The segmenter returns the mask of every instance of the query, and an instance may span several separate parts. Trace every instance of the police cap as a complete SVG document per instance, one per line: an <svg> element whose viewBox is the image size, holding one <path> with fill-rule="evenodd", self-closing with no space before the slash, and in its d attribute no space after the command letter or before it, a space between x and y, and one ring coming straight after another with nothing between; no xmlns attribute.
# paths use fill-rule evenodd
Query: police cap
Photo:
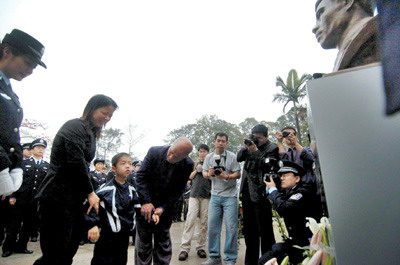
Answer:
<svg viewBox="0 0 400 265"><path fill-rule="evenodd" d="M44 139L40 138L39 138L35 140L31 143L30 148L31 149L32 149L36 146L42 146L46 148L47 148L47 143Z"/></svg>
<svg viewBox="0 0 400 265"><path fill-rule="evenodd" d="M30 150L31 148L31 143L25 143L23 144L22 145L22 149L26 149Z"/></svg>
<svg viewBox="0 0 400 265"><path fill-rule="evenodd" d="M284 160L283 161L283 166L279 169L278 173L281 174L292 172L295 176L300 176L300 177L306 174L306 173L305 169L296 163L290 161Z"/></svg>
<svg viewBox="0 0 400 265"><path fill-rule="evenodd" d="M10 34L6 34L2 41L3 44L8 44L18 50L25 54L28 54L35 58L38 64L45 68L47 68L45 64L41 60L45 49L43 45L37 40L28 34L18 29L13 29Z"/></svg>
<svg viewBox="0 0 400 265"><path fill-rule="evenodd" d="M93 162L94 166L95 165L100 162L104 164L105 164L105 159L101 158L96 158Z"/></svg>

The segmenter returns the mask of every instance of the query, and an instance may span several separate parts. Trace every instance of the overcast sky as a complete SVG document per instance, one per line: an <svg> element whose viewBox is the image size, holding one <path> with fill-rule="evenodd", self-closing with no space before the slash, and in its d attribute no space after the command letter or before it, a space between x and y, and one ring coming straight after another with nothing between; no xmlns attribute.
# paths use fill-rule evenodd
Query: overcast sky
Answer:
<svg viewBox="0 0 400 265"><path fill-rule="evenodd" d="M65 121L81 116L84 106L92 95L101 93L112 97L121 106L107 126L124 129L129 123L136 125L139 132L147 132L146 137L136 148L137 156L143 157L151 145L161 145L169 132L183 125L194 122L204 114L215 114L220 118L236 124L251 116L259 120L275 121L282 113L282 104L272 103L273 94L280 90L275 85L276 75L285 78L290 69L294 68L300 73L331 72L337 50L323 50L317 42L311 30L315 22L314 0L248 1L188 0L178 1L140 1L34 0L0 0L0 39L14 28L26 31L44 44L46 48L43 60L48 66L47 71L38 66L33 75L20 82L12 81L14 90L19 96L25 112L25 118L35 119L48 125L50 133L54 134Z"/></svg>

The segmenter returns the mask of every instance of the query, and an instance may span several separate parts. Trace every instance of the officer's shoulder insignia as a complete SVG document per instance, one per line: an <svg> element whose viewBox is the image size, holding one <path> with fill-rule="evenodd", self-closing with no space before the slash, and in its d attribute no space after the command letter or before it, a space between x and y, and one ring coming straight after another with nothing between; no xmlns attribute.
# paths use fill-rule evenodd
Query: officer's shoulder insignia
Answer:
<svg viewBox="0 0 400 265"><path fill-rule="evenodd" d="M26 165L25 166L25 167L30 168L32 166L28 164Z"/></svg>
<svg viewBox="0 0 400 265"><path fill-rule="evenodd" d="M302 198L304 196L300 193L295 193L297 194L293 194L289 199L294 200L298 200Z"/></svg>

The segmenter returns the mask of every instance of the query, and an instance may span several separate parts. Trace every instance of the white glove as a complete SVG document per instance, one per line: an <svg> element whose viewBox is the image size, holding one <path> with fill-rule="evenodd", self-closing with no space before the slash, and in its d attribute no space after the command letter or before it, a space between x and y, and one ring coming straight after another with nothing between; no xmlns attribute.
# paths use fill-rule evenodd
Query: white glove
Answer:
<svg viewBox="0 0 400 265"><path fill-rule="evenodd" d="M15 168L11 170L9 174L10 174L11 177L14 184L14 191L16 191L21 187L23 179L23 172L22 168Z"/></svg>
<svg viewBox="0 0 400 265"><path fill-rule="evenodd" d="M14 192L14 183L9 173L9 168L3 169L5 170L0 171L0 195L5 196L7 196Z"/></svg>

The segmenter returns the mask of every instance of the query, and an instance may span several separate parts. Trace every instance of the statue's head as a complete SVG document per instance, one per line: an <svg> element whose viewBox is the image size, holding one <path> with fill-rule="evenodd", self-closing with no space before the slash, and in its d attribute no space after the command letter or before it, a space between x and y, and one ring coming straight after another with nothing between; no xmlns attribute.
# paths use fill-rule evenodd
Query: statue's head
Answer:
<svg viewBox="0 0 400 265"><path fill-rule="evenodd" d="M324 49L329 49L336 48L343 37L343 33L350 27L352 26L351 22L354 22L353 16L357 14L356 18L360 18L369 16L373 16L373 9L370 0L318 0L315 5L316 20L316 24L312 30L312 31L316 36L317 40Z"/></svg>

